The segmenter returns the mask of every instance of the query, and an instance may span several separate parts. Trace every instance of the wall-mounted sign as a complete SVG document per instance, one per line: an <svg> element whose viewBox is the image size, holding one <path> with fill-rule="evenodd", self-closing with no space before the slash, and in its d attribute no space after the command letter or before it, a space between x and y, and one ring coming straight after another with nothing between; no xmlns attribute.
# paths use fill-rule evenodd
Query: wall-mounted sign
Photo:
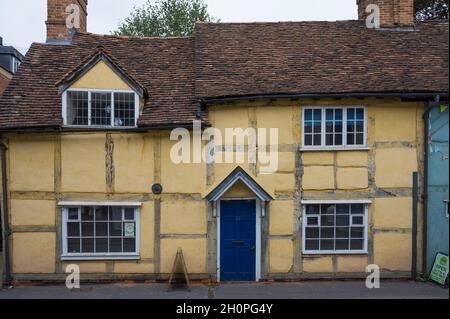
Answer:
<svg viewBox="0 0 450 319"><path fill-rule="evenodd" d="M127 237L135 237L135 224L133 223L124 223L124 236Z"/></svg>
<svg viewBox="0 0 450 319"><path fill-rule="evenodd" d="M430 279L442 285L444 285L447 277L449 273L449 257L443 254L439 253L438 253L435 260L430 276Z"/></svg>

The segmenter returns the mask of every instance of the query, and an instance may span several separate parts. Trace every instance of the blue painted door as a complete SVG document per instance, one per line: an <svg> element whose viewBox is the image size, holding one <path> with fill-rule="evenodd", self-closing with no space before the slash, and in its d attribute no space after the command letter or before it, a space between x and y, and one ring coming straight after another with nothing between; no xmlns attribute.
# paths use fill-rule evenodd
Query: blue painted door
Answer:
<svg viewBox="0 0 450 319"><path fill-rule="evenodd" d="M220 275L221 281L255 281L256 245L256 200L241 200L225 201L220 202Z"/></svg>

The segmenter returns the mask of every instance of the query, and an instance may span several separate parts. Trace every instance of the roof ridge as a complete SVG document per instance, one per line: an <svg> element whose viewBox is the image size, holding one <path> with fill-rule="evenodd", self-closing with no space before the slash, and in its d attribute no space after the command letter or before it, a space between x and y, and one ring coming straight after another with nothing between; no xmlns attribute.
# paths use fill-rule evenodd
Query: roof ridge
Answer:
<svg viewBox="0 0 450 319"><path fill-rule="evenodd" d="M152 39L166 40L179 39L191 39L194 37L192 36L176 36L166 37L146 36L127 36L121 35L103 34L99 34L87 32L77 32L75 36L75 37L79 35L84 36L91 36L108 38L127 39L149 40Z"/></svg>

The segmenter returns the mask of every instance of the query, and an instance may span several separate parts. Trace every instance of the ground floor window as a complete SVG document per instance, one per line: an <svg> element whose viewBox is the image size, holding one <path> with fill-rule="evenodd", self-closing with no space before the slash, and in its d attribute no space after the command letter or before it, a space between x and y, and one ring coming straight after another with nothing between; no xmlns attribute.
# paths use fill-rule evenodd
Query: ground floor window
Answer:
<svg viewBox="0 0 450 319"><path fill-rule="evenodd" d="M139 210L137 207L115 206L73 206L73 207L62 207L63 221L63 256L118 256L135 255L139 254Z"/></svg>
<svg viewBox="0 0 450 319"><path fill-rule="evenodd" d="M367 226L368 204L364 203L316 203L312 204L303 204L303 252L307 254L367 253L367 239L368 233Z"/></svg>

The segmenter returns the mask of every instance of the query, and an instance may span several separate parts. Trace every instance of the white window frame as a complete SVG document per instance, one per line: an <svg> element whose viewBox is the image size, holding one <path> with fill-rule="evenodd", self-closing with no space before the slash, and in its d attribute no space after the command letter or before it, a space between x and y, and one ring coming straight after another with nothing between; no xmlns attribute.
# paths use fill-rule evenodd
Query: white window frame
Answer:
<svg viewBox="0 0 450 319"><path fill-rule="evenodd" d="M302 121L301 125L302 129L302 144L301 151L313 150L311 151L318 150L367 150L367 107L360 105L347 105L345 106L306 106L302 107ZM343 144L336 146L326 146L326 109L343 109ZM362 108L364 111L364 134L363 139L364 143L360 145L347 145L347 110L354 108ZM316 110L319 109L322 111L321 126L321 145L305 145L305 110Z"/></svg>
<svg viewBox="0 0 450 319"><path fill-rule="evenodd" d="M107 202L60 202L57 204L61 207L62 221L62 249L61 260L67 260L140 260L140 208L143 203L129 202L113 202L115 203ZM68 213L69 208L95 207L98 206L112 206L126 208L133 208L135 211L136 236L135 234L136 244L135 252L120 253L116 252L112 253L68 253L67 233Z"/></svg>
<svg viewBox="0 0 450 319"><path fill-rule="evenodd" d="M135 91L131 90L115 90L93 89L82 89L75 88L71 89L68 89L62 93L62 110L63 124L65 127L76 128L99 128L120 129L133 128L137 127L140 106L139 105L139 95ZM67 106L68 108L67 99L67 92L88 92L88 125L72 125L68 124L67 117ZM134 126L114 126L114 93L130 93L134 94L135 110L134 108L135 117ZM111 93L111 125L91 125L91 93Z"/></svg>
<svg viewBox="0 0 450 319"><path fill-rule="evenodd" d="M368 212L371 201L369 200L305 200L301 201L303 218L302 219L302 253L305 255L357 255L368 254L368 233L369 231L368 226L369 212ZM306 205L318 205L320 204L336 204L334 205L343 204L364 204L364 215L352 215L354 216L363 216L363 225L354 225L357 226L364 226L364 241L362 250L306 250L306 237L307 217L318 217L318 226L317 226L320 230L321 224L320 215L306 215ZM350 217L350 223L349 227L352 227L353 223L353 219L351 214Z"/></svg>

